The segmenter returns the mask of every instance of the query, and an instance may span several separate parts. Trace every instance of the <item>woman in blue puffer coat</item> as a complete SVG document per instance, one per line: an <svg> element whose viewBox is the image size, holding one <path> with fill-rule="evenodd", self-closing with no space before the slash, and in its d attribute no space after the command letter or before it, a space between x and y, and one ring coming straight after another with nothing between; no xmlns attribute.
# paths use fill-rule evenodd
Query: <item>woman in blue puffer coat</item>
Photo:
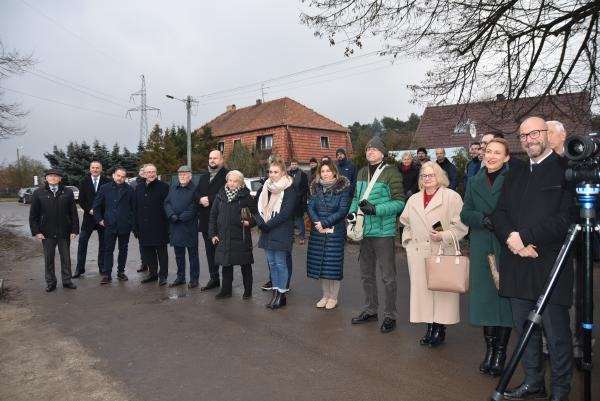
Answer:
<svg viewBox="0 0 600 401"><path fill-rule="evenodd" d="M308 210L312 225L308 248L307 265L307 274L309 278L320 279L323 292L322 299L315 304L317 308L333 309L336 305L341 281L343 277L343 270L345 235L345 220L351 202L350 183L345 177L340 175L335 164L330 161L323 161L317 170L317 174L310 187L311 197Z"/></svg>

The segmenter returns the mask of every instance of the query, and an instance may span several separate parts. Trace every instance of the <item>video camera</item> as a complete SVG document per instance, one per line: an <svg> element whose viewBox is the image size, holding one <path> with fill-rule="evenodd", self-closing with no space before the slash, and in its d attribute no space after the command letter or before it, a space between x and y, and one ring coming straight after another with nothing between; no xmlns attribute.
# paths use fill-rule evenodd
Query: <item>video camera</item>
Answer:
<svg viewBox="0 0 600 401"><path fill-rule="evenodd" d="M564 156L568 159L569 167L565 174L566 181L578 182L585 181L600 182L600 135L594 132L587 135L575 135L568 138L564 144Z"/></svg>

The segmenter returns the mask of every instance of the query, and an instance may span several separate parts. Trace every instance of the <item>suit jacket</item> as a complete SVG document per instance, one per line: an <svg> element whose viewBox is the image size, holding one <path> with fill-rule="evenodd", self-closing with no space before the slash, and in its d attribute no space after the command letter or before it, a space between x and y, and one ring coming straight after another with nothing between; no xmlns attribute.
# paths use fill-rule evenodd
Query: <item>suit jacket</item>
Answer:
<svg viewBox="0 0 600 401"><path fill-rule="evenodd" d="M81 226L81 231L90 231L96 228L101 228L101 226L96 226L93 215L88 212L93 208L93 203L97 193L94 189L91 175L87 175L82 180L80 184L78 202L83 210L83 218ZM100 175L98 183L97 190L103 185L110 182L110 180L104 176Z"/></svg>
<svg viewBox="0 0 600 401"><path fill-rule="evenodd" d="M130 233L133 227L134 219L134 193L132 188L126 183L118 185L113 181L102 186L96 195L93 206L95 223L99 223L103 219L105 229L110 232L120 234L126 234Z"/></svg>
<svg viewBox="0 0 600 401"><path fill-rule="evenodd" d="M198 204L198 215L199 221L198 230L204 233L208 233L209 227L210 211L216 196L220 189L224 187L226 182L225 178L229 170L223 166L215 176L211 182L210 177L210 173L206 173L201 176L197 185L195 195L196 202L199 203L199 199L207 195L209 199L209 205L208 207Z"/></svg>
<svg viewBox="0 0 600 401"><path fill-rule="evenodd" d="M535 171L531 172L528 163L511 167L506 179L495 210L491 216L495 229L495 233L501 246L499 269L500 277L500 287L499 291L502 296L536 301L540 295L562 245L571 222L570 211L572 196L566 187L564 180L564 164L553 151L546 159L541 162ZM549 303L567 305L572 304L573 272L570 264L566 264ZM533 244L539 256L535 258L524 258L514 254L507 248L506 241L512 231L518 231L524 245Z"/></svg>

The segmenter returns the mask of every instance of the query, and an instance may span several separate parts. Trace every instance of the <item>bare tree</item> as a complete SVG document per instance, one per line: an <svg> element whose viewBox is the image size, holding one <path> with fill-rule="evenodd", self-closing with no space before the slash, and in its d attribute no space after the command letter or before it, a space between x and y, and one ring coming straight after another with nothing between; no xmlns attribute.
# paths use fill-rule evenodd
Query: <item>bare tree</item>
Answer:
<svg viewBox="0 0 600 401"><path fill-rule="evenodd" d="M415 101L439 104L450 102L465 103L480 96L491 89L510 99L588 91L593 102L597 101L599 93L598 82L599 73L598 54L600 1L580 0L506 0L301 0L309 5L308 13L301 14L301 22L315 30L315 36L328 38L331 45L339 41L345 44L345 53L347 57L363 45L363 38L369 35L381 37L384 44L382 53L432 60L434 65L422 82L410 86Z"/></svg>
<svg viewBox="0 0 600 401"><path fill-rule="evenodd" d="M27 115L27 112L22 110L20 103L5 103L0 101L0 140L26 133L24 127L19 124L20 119ZM12 74L21 74L25 72L28 67L32 66L35 62L31 55L27 56L23 56L15 50L11 51L6 51L2 42L0 40L0 81ZM0 88L0 100L4 93Z"/></svg>

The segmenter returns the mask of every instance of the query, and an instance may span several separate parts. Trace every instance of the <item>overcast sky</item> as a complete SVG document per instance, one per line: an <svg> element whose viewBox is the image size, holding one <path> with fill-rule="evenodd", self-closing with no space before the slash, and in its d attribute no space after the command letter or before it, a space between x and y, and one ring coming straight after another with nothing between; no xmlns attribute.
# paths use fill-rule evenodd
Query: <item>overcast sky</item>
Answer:
<svg viewBox="0 0 600 401"><path fill-rule="evenodd" d="M192 129L197 128L223 112L228 104L236 104L238 108L253 104L261 95L260 82L264 82L266 101L288 96L345 126L356 121L366 123L383 116L406 118L411 112L422 113L422 107L409 103L410 94L405 85L421 81L425 67L420 63L399 60L394 63L371 53L382 47L380 41L371 41L351 59L343 58L344 45L330 47L327 40L315 38L311 29L300 24L299 16L304 6L299 0L235 0L215 2L185 0L155 1L2 0L0 8L0 38L6 49L15 49L24 54L32 54L37 61L34 72L2 80L5 102L19 102L31 113L22 121L28 130L25 135L0 142L0 162L14 162L18 148L22 147L22 154L44 161L43 154L56 145L64 149L69 141L92 143L96 139L110 147L116 142L135 151L139 138L140 113L131 113L131 119L126 117L127 109L139 106L139 97L131 104L129 95L140 90L142 73L146 79L148 105L161 109L161 118L154 112L148 111L148 128L159 122L162 128L186 124L185 105L179 101L167 99L165 93L181 98L191 95L200 101L192 115ZM273 81L269 80L337 62L331 66ZM234 92L214 93L248 85L256 84Z"/></svg>

